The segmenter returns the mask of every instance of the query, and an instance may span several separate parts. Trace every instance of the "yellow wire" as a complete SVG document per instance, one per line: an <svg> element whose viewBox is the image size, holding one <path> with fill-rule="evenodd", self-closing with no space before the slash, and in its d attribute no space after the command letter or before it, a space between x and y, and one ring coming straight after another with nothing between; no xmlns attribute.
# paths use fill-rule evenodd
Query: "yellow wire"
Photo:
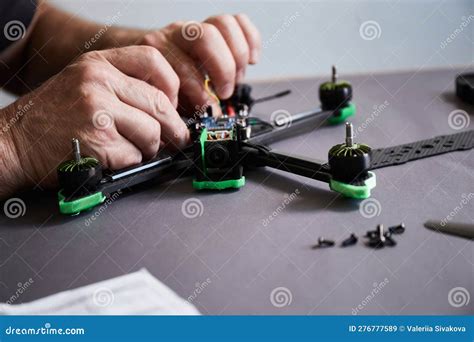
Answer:
<svg viewBox="0 0 474 342"><path fill-rule="evenodd" d="M220 104L220 101L218 97L212 89L211 90L210 83L210 79L206 74L205 82L204 84L206 92L217 101L218 104Z"/></svg>

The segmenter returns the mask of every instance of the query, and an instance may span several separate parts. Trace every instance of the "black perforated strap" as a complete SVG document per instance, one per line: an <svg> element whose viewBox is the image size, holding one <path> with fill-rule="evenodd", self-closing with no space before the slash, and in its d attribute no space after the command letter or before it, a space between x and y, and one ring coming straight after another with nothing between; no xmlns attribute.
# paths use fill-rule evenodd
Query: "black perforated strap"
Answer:
<svg viewBox="0 0 474 342"><path fill-rule="evenodd" d="M396 146L372 150L372 158L371 169L374 169L401 164L411 161L432 156L459 150L468 150L474 148L474 130L470 130L455 134L438 136L433 138Z"/></svg>

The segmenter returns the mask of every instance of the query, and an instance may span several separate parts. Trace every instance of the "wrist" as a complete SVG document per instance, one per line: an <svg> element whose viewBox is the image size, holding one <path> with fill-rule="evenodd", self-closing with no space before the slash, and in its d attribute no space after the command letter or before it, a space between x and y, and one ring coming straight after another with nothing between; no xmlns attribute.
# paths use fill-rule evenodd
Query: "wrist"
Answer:
<svg viewBox="0 0 474 342"><path fill-rule="evenodd" d="M144 36L148 32L144 30L125 28L117 27L113 26L109 26L107 30L99 44L97 49L100 50L107 49L116 48L134 45L140 45Z"/></svg>

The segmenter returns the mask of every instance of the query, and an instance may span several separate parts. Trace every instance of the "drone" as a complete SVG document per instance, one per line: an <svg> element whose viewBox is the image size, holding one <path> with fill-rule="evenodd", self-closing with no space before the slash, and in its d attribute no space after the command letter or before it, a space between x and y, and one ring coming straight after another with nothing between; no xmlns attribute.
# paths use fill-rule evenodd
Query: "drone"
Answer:
<svg viewBox="0 0 474 342"><path fill-rule="evenodd" d="M258 99L251 97L252 86L238 83L232 96L226 100L219 100L223 115L219 117L213 116L212 107L207 107L205 111L187 122L193 142L190 146L173 155L162 152L151 160L119 170L104 170L97 158L81 156L79 140L72 138L73 159L61 163L56 170L61 189L58 193L59 212L68 215L76 215L103 203L117 191L150 181L164 182L185 174L191 174L193 188L199 191L219 191L229 189L239 189L245 185L245 169L250 168L269 167L327 183L330 189L348 198L367 199L376 185L376 176L373 170L443 153L459 150L466 150L474 147L474 130L392 147L376 149L354 141L353 126L347 119L355 114L355 106L352 102L352 86L348 81L338 81L336 68L332 67L332 78L319 86L320 107L304 112L267 122L251 115L252 108L257 103L287 96L291 91L286 91ZM273 151L267 146L271 143L313 128L322 119L331 125L345 123L345 141L329 149L327 162Z"/></svg>

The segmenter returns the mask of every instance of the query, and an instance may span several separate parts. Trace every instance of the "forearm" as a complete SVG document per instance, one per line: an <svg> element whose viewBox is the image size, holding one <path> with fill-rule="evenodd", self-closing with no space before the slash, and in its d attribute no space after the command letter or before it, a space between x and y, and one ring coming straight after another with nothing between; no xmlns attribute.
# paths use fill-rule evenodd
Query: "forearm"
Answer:
<svg viewBox="0 0 474 342"><path fill-rule="evenodd" d="M27 92L35 88L47 79L61 70L78 56L84 52L125 45L130 42L130 31L128 31L127 42L121 41L121 29L112 27L110 23L99 24L84 20L64 11L57 9L43 1L39 4L37 16L22 54L16 58L23 64L18 65L19 72L13 81L9 85L9 89L19 94Z"/></svg>

